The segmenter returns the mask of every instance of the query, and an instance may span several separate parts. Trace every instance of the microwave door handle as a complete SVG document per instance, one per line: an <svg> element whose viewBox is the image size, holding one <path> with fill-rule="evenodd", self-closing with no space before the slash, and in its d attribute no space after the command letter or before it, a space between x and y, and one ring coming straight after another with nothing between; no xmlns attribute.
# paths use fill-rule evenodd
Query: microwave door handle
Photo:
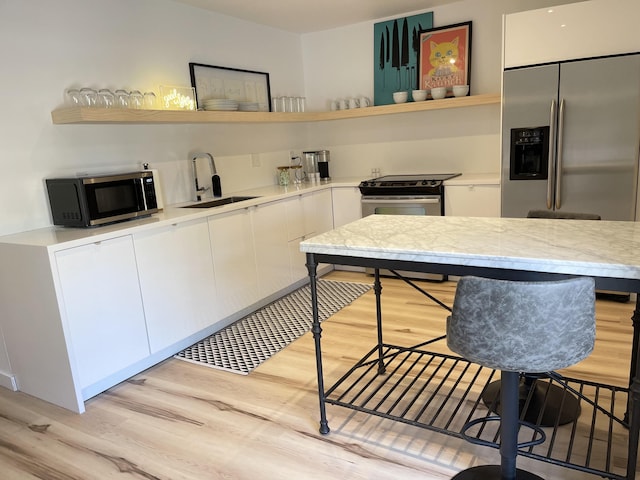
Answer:
<svg viewBox="0 0 640 480"><path fill-rule="evenodd" d="M565 103L565 99L561 99L559 110L557 149L557 157L555 177L556 177L555 196L555 209L560 209L562 203L561 198L562 176L563 152L564 123L566 108Z"/></svg>
<svg viewBox="0 0 640 480"><path fill-rule="evenodd" d="M141 207L142 207L141 211L145 211L148 209L147 205L147 201L145 193L144 184L143 178L139 178L135 180L137 180L139 184L139 192L142 203Z"/></svg>
<svg viewBox="0 0 640 480"><path fill-rule="evenodd" d="M556 150L552 147L555 145L556 127L556 117L557 109L555 99L551 101L550 115L549 148L548 159L548 169L547 186L546 205L548 210L551 210L553 206L553 199L555 172L554 151Z"/></svg>

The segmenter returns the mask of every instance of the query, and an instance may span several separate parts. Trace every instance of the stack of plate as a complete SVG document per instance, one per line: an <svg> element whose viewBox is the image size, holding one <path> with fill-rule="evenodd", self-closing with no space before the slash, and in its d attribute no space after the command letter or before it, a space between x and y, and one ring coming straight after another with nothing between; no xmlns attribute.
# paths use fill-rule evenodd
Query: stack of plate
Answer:
<svg viewBox="0 0 640 480"><path fill-rule="evenodd" d="M236 100L226 99L208 99L203 101L203 105L205 110L212 111L233 111L238 110L238 103Z"/></svg>
<svg viewBox="0 0 640 480"><path fill-rule="evenodd" d="M259 109L259 104L256 102L239 102L239 110L242 111L258 111Z"/></svg>

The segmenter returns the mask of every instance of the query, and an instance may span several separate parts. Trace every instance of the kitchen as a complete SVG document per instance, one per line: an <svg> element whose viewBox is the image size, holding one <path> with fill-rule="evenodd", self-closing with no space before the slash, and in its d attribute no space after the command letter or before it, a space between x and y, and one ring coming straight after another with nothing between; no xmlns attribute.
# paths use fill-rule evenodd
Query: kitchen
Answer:
<svg viewBox="0 0 640 480"><path fill-rule="evenodd" d="M191 194L188 159L194 148L214 153L225 191L231 192L264 185L291 150L325 147L332 151L332 177L367 177L374 167L385 173L431 169L435 171L459 171L465 174L499 173L499 105L480 107L463 112L443 111L436 117L426 116L427 128L410 115L313 124L263 125L91 126L52 126L48 113L62 103L64 88L73 84L120 85L152 89L161 81L173 84L187 83L186 64L190 60L270 71L273 93L306 92L310 109L326 109L326 99L368 93L371 79L360 72L371 70L369 33L371 24L367 23L299 36L248 23L166 2L111 3L108 10L98 15L101 3L92 8L71 1L53 6L35 3L3 2L2 7L3 64L8 71L25 72L21 75L3 75L3 104L8 115L3 116L2 140L4 169L2 235L49 225L49 220L42 178L62 170L73 173L107 167L117 169L147 162L162 172L168 204L188 200ZM516 2L502 2L502 8L488 9L479 2L462 2L434 9L437 24L446 24L468 19L475 21L472 93L497 93L500 88L500 57L501 13L514 10ZM263 37L268 36L271 56L246 45L265 44ZM252 155L258 153L261 165L253 168ZM124 17L124 23L114 36L112 29ZM531 2L518 2L522 9L532 8ZM344 53L344 44L353 45L353 52ZM538 8L559 2L536 2ZM336 67L336 58L345 63ZM150 18L145 7L154 12ZM175 23L186 25L180 30Z"/></svg>

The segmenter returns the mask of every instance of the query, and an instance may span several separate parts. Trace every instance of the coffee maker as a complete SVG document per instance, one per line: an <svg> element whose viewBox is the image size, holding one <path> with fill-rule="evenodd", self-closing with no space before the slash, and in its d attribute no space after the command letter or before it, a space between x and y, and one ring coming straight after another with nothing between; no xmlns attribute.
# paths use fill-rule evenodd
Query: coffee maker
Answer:
<svg viewBox="0 0 640 480"><path fill-rule="evenodd" d="M330 181L329 170L329 162L330 152L327 150L321 150L319 151L309 151L303 152L305 175L307 180L312 182L315 181Z"/></svg>
<svg viewBox="0 0 640 480"><path fill-rule="evenodd" d="M327 150L321 150L316 152L316 154L320 179L322 181L330 181L329 168L329 164L330 152Z"/></svg>

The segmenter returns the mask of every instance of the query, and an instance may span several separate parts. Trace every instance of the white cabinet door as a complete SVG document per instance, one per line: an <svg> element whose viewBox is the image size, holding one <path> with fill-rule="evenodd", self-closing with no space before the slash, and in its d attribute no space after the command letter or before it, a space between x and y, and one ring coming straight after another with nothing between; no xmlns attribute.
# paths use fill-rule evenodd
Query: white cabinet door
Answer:
<svg viewBox="0 0 640 480"><path fill-rule="evenodd" d="M306 255L300 251L299 245L302 240L333 229L333 217L331 196L331 189L325 189L300 196L301 212L301 219L296 221L302 225L302 235L294 239L290 238L289 247L289 252L291 267L292 278L294 282L307 277L308 273L306 266Z"/></svg>
<svg viewBox="0 0 640 480"><path fill-rule="evenodd" d="M207 219L185 222L143 233L134 235L135 248L150 345L152 354L172 345L214 324L221 317L216 310L216 290Z"/></svg>
<svg viewBox="0 0 640 480"><path fill-rule="evenodd" d="M332 193L333 215L334 227L336 228L361 218L361 195L358 187L332 187Z"/></svg>
<svg viewBox="0 0 640 480"><path fill-rule="evenodd" d="M212 250L217 291L218 306L222 317L226 317L243 309L253 304L259 300L257 269L253 243L253 238L250 213L248 209L243 209L224 214L209 217L209 231Z"/></svg>
<svg viewBox="0 0 640 480"><path fill-rule="evenodd" d="M331 189L325 189L302 196L305 225L305 237L326 232L334 228L332 200L332 194Z"/></svg>
<svg viewBox="0 0 640 480"><path fill-rule="evenodd" d="M251 210L253 231L254 246L256 258L259 292L261 298L265 298L274 293L289 286L292 282L289 259L289 252L287 222L286 216L287 212L286 200L256 206Z"/></svg>
<svg viewBox="0 0 640 480"><path fill-rule="evenodd" d="M63 308L69 333L73 359L81 388L91 385L150 355L143 308L139 289L133 243L130 235L113 239L57 252L55 257L64 303Z"/></svg>
<svg viewBox="0 0 640 480"><path fill-rule="evenodd" d="M478 185L454 185L446 186L445 191L445 215L450 216L491 217L500 217L500 189L499 185L491 184L480 184Z"/></svg>

